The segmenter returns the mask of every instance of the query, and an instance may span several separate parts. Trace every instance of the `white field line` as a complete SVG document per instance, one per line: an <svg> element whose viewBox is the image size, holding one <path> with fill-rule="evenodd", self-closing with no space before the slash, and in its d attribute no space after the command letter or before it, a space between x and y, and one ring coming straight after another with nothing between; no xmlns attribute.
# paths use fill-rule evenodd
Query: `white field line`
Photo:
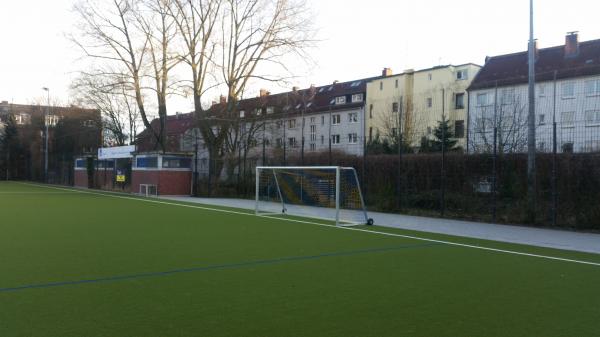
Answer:
<svg viewBox="0 0 600 337"><path fill-rule="evenodd" d="M564 262L600 267L600 263L587 261L563 258L544 255L534 254L515 251L459 243L448 241L431 239L414 236L370 230L348 227L334 226L310 221L271 216L266 215L262 216L259 217L289 222L308 224L337 229L367 233L393 237L398 237L421 241L444 244L447 245L493 252L523 256L550 260ZM167 205L190 208L231 214L251 216L257 216L253 213L249 213L208 207L169 202L131 197L104 193L94 192L87 190L79 190L27 183L22 184L48 188L66 191L72 191L80 193L112 197L121 199L139 201Z"/></svg>

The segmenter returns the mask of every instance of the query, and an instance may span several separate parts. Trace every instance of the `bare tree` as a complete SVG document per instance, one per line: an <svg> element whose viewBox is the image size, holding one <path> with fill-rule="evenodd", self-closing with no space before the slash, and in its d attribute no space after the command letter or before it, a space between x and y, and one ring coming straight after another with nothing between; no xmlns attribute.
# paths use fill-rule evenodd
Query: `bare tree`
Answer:
<svg viewBox="0 0 600 337"><path fill-rule="evenodd" d="M508 94L504 93L494 104L485 106L477 107L477 111L473 115L472 128L470 140L470 147L476 152L492 152L494 144L494 130L496 130L496 145L499 153L520 153L524 152L527 146L527 105L526 98L520 95Z"/></svg>
<svg viewBox="0 0 600 337"><path fill-rule="evenodd" d="M80 47L86 57L94 61L93 69L84 73L95 76L107 76L121 80L113 85L131 88L140 116L145 127L151 131L156 141L156 146L164 149L164 139L167 110L166 101L170 92L169 75L177 60L170 52L170 44L176 32L171 16L167 14L167 9L170 4L169 0L149 0L145 1L125 0L112 0L108 6L106 2L95 0L80 0L74 8L80 20L78 34L71 37L72 41ZM151 90L155 94L160 126L159 131L152 128L144 93L145 90Z"/></svg>
<svg viewBox="0 0 600 337"><path fill-rule="evenodd" d="M75 80L71 85L71 90L76 101L80 105L92 107L100 111L102 115L103 130L105 131L105 143L109 145L115 145L122 146L133 142L136 138L140 122L140 116L138 108L133 97L131 96L130 91L125 85L120 85L114 84L125 82L117 78L109 78L98 76L82 75Z"/></svg>

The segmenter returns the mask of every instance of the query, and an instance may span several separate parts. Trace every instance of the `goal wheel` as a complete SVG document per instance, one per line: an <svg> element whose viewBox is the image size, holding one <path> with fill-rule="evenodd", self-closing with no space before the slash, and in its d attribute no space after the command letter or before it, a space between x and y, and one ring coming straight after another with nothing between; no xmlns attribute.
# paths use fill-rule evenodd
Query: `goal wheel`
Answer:
<svg viewBox="0 0 600 337"><path fill-rule="evenodd" d="M367 225L369 226L373 226L374 224L374 220L371 218L370 217L367 221Z"/></svg>

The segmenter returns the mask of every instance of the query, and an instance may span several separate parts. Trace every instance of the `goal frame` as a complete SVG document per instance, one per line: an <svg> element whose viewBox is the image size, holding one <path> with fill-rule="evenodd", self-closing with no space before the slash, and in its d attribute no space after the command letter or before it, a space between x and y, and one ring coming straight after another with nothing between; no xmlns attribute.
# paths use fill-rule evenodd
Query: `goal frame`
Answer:
<svg viewBox="0 0 600 337"><path fill-rule="evenodd" d="M274 180L277 186L277 190L282 206L282 214L286 215L286 205L281 192L276 172L278 170L326 170L335 171L335 179L336 183L335 192L335 222L336 226L358 225L372 225L373 221L368 215L362 191L356 170L352 167L334 166L257 166L255 169L255 216L261 216L259 208L260 198L260 171L272 171ZM347 170L351 171L357 184L357 189L359 193L360 201L362 207L359 211L363 213L364 219L364 223L354 223L342 224L345 222L340 220L340 214L341 210L340 199L340 193L341 173L343 170ZM318 219L331 220L330 218L310 217ZM263 215L270 215L268 214L262 214Z"/></svg>
<svg viewBox="0 0 600 337"><path fill-rule="evenodd" d="M144 197L158 197L158 186L155 184L140 184L139 187L139 195L143 196ZM154 192L155 190L156 194L149 193L151 187L154 187ZM145 190L145 193L142 192Z"/></svg>

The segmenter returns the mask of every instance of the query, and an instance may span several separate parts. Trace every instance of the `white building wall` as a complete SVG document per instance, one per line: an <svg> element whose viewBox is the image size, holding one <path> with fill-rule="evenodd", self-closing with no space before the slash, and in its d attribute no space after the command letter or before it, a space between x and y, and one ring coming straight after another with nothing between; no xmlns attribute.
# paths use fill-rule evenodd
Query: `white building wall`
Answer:
<svg viewBox="0 0 600 337"><path fill-rule="evenodd" d="M553 119L557 124L557 144L558 152L600 152L600 76L595 76L538 83L536 85L536 139L538 152L552 152L553 136ZM469 152L481 152L492 151L494 126L498 126L499 142L504 148L504 152L527 152L528 86L522 85L499 87L496 100L496 88L470 91L468 128L469 138Z"/></svg>

